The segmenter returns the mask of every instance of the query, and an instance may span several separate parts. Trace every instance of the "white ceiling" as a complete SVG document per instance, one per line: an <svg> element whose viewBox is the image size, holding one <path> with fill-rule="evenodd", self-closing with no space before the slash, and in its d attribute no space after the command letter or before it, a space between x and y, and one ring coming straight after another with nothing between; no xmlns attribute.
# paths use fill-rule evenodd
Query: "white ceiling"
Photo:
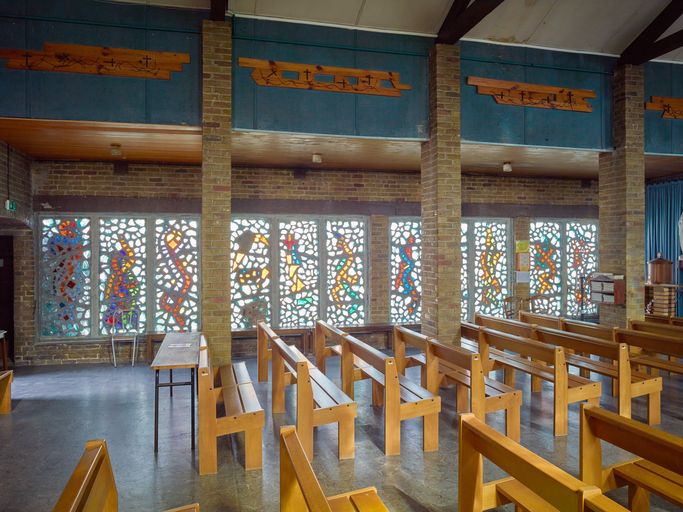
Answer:
<svg viewBox="0 0 683 512"><path fill-rule="evenodd" d="M668 0L506 0L466 35L465 39L592 53L619 55L670 1ZM229 0L229 9L232 14L343 26L357 28L434 36L438 31L453 1L448 0ZM194 8L208 8L210 0L118 0L128 2ZM657 59L683 62L683 49L679 49ZM664 35L683 29L682 16Z"/></svg>

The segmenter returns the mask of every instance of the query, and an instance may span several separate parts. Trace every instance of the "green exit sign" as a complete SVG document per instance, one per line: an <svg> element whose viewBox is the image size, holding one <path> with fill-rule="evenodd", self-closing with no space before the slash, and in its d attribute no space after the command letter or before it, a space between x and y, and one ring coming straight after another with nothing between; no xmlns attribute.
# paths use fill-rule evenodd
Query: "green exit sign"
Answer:
<svg viewBox="0 0 683 512"><path fill-rule="evenodd" d="M5 203L5 207L7 211L14 212L17 210L17 204L15 200L6 199Z"/></svg>

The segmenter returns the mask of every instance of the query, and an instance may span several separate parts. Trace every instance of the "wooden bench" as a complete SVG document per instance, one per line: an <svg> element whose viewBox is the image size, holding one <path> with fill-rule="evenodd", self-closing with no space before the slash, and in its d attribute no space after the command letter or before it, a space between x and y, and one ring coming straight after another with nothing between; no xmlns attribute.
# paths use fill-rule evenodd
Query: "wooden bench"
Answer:
<svg viewBox="0 0 683 512"><path fill-rule="evenodd" d="M262 322L258 323L259 337L264 337L270 342L272 349L272 414L285 412L285 388L288 383L296 383L296 429L309 459L313 460L313 435L314 427L330 423L338 423L338 455L340 459L354 458L355 450L355 420L357 413L357 404L339 389L327 376L313 365L296 347L285 344L279 336L266 324ZM286 378L287 373L290 377Z"/></svg>
<svg viewBox="0 0 683 512"><path fill-rule="evenodd" d="M520 312L519 316L520 320L527 323L532 323L541 326L555 328L568 332L579 334L608 341L614 341L613 336L613 327L604 325L552 316L550 315L534 314L526 312Z"/></svg>
<svg viewBox="0 0 683 512"><path fill-rule="evenodd" d="M514 441L497 432L471 414L461 415L459 431L458 512L479 512L496 508L507 503L514 503L516 511L563 511L626 512L625 508L603 495L597 485L587 485ZM483 482L484 457L510 475L494 481Z"/></svg>
<svg viewBox="0 0 683 512"><path fill-rule="evenodd" d="M280 512L388 512L388 508L384 505L375 488L369 487L334 496L326 497L322 488L311 466L294 426L283 426L280 431Z"/></svg>
<svg viewBox="0 0 683 512"><path fill-rule="evenodd" d="M400 422L410 418L423 417L423 450L428 451L438 450L438 421L442 399L400 374L395 359L346 333L341 339L341 378L343 391L353 399L354 393L354 360L361 360L363 374L373 380L373 405L384 405L384 451L387 456L400 454ZM320 327L330 332L334 327L319 320Z"/></svg>
<svg viewBox="0 0 683 512"><path fill-rule="evenodd" d="M342 342L344 338L348 333L332 325L322 322L317 322L314 334L314 347L316 365L324 374L326 370L326 358L333 356L337 356L341 357L342 349ZM361 380L371 378L363 370L371 366L362 360L358 356L353 356L354 370L354 380ZM373 405L381 405L377 393L382 389L373 382ZM329 341L333 345L328 345Z"/></svg>
<svg viewBox="0 0 683 512"><path fill-rule="evenodd" d="M422 386L435 395L439 394L439 388L443 383L456 385L456 402L457 412L473 412L480 420L485 420L485 414L502 410L505 412L506 424L506 435L519 442L520 434L520 411L522 400L522 392L485 376L479 354L457 346L443 344L434 339L400 326L396 326L393 337L395 357L400 371L406 366L406 359L413 361L422 367ZM420 349L422 353L405 358L406 344Z"/></svg>
<svg viewBox="0 0 683 512"><path fill-rule="evenodd" d="M661 323L668 324L674 326L683 326L683 317L666 316L654 315L645 315L645 320L649 322L657 323Z"/></svg>
<svg viewBox="0 0 683 512"><path fill-rule="evenodd" d="M683 357L683 339L676 337L666 336L649 332L618 328L614 328L614 341L629 344L633 353L633 347L640 349L641 353L633 354L631 357L633 364L644 366L659 370L664 370L672 373L683 374L683 364L677 360ZM661 354L666 357L660 357Z"/></svg>
<svg viewBox="0 0 683 512"><path fill-rule="evenodd" d="M661 423L661 401L662 381L660 377L652 377L646 374L632 371L628 345L624 343L616 343L560 330L512 320L499 319L482 315L478 320L488 327L524 336L551 345L564 347L567 364L578 368L583 371L582 376L587 377L593 372L613 379L613 394L617 397L619 414L625 417L631 418L632 399L642 396L648 396L648 423L652 425ZM590 357L595 355L602 360Z"/></svg>
<svg viewBox="0 0 683 512"><path fill-rule="evenodd" d="M52 512L116 512L118 508L118 493L105 440L91 440L86 442L84 451ZM182 512L199 511L199 504L195 504L177 508L165 512Z"/></svg>
<svg viewBox="0 0 683 512"><path fill-rule="evenodd" d="M211 367L208 348L202 337L199 360L199 475L213 474L217 473L217 438L239 432L245 432L245 470L258 469L262 467L262 429L265 423L265 414L258 400L245 363L239 362L218 367Z"/></svg>
<svg viewBox="0 0 683 512"><path fill-rule="evenodd" d="M629 320L629 328L633 330L648 332L665 336L674 337L683 340L683 326L640 320Z"/></svg>
<svg viewBox="0 0 683 512"><path fill-rule="evenodd" d="M9 370L5 371L0 371L0 414L9 414L11 411L11 387L13 379L13 371Z"/></svg>
<svg viewBox="0 0 683 512"><path fill-rule="evenodd" d="M596 407L586 405L582 406L580 433L580 478L587 483L596 485L606 492L619 487L629 486L629 509L639 512L649 510L649 493L656 494L680 508L683 508L683 438L661 431ZM640 458L602 468L602 441L607 442L635 455Z"/></svg>
<svg viewBox="0 0 683 512"><path fill-rule="evenodd" d="M268 363L272 358L272 350L270 347L268 338L263 331L257 327L255 330L243 331L233 331L233 340L235 336L246 338L256 338L257 342L257 375L259 383L268 381ZM282 337L301 337L301 351L306 353L310 344L311 328L304 328L302 329L278 329L278 335Z"/></svg>
<svg viewBox="0 0 683 512"><path fill-rule="evenodd" d="M481 355L487 354L495 361L495 367L504 368L504 383L514 387L514 373L518 370L554 384L553 406L554 410L554 434L558 436L567 435L568 429L568 408L569 404L586 400L598 406L601 394L601 383L592 381L586 378L568 373L564 348L545 344L534 340L483 327L479 328L479 347Z"/></svg>

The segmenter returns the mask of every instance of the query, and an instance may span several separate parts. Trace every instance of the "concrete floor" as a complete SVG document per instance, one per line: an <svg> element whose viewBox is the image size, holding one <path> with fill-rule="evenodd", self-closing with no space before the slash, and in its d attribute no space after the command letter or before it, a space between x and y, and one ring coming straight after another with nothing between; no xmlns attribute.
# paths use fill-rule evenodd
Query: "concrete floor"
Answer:
<svg viewBox="0 0 683 512"><path fill-rule="evenodd" d="M219 474L200 478L197 472L197 453L190 450L189 388L177 388L172 400L164 389L160 401L160 450L156 457L153 452L153 418L154 374L147 366L97 366L20 368L14 375L12 414L0 418L0 511L46 511L52 508L83 450L85 440L99 438L107 439L119 493L120 511L157 511L198 501L202 511L278 511L279 490L278 427L294 423L291 387L288 391L288 413L274 416L270 415L270 383L256 383L256 390L266 414L262 471L244 472L242 436L234 436L219 443ZM453 391L442 390L444 405L440 420L440 451L426 454L421 449L422 431L419 419L402 422L402 455L388 458L383 455L382 410L370 407L370 383L358 382L355 389L359 415L356 421L356 459L339 461L336 455L336 426L321 427L316 431L314 469L328 496L372 484L392 511L457 511L457 433ZM578 405L571 405L568 437L553 438L551 386L541 393L530 394L528 378L520 375L518 382L524 393L521 430L522 444L569 472L578 475ZM664 377L662 429L683 436L683 376ZM606 464L627 458L624 453L610 448L605 455ZM504 425L501 412L489 416L489 423L500 431ZM634 406L634 418L644 419L645 402L640 398ZM677 509L654 497L652 511ZM484 473L487 480L503 474L488 462ZM338 363L330 359L328 375L338 377ZM603 405L614 411L614 399L603 393ZM611 495L624 504L625 492L619 490ZM252 378L256 376L255 360L247 361ZM409 375L417 379L416 368Z"/></svg>

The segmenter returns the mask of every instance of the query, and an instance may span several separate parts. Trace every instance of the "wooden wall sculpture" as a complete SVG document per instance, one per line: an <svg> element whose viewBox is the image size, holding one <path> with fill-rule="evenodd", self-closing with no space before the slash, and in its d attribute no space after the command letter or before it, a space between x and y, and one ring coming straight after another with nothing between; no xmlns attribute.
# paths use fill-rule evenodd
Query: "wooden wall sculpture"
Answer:
<svg viewBox="0 0 683 512"><path fill-rule="evenodd" d="M0 59L7 59L6 67L10 69L76 73L129 77L160 79L169 80L171 71L182 71L182 65L190 62L190 55L186 53L179 53L102 47L70 44L44 43L42 51L15 49L0 49Z"/></svg>
<svg viewBox="0 0 683 512"><path fill-rule="evenodd" d="M673 119L683 119L683 98L664 97L652 96L650 102L646 102L645 107L648 110L663 111L662 118Z"/></svg>
<svg viewBox="0 0 683 512"><path fill-rule="evenodd" d="M251 76L255 83L262 86L291 88L324 91L374 95L396 97L400 96L402 91L411 89L410 85L400 83L400 73L392 72L337 67L264 60L249 58L239 58L239 66L253 69Z"/></svg>
<svg viewBox="0 0 683 512"><path fill-rule="evenodd" d="M466 84L477 86L477 94L491 95L498 104L573 111L580 112L592 112L592 105L585 100L597 97L595 91L517 82L492 79L473 76L469 76Z"/></svg>

